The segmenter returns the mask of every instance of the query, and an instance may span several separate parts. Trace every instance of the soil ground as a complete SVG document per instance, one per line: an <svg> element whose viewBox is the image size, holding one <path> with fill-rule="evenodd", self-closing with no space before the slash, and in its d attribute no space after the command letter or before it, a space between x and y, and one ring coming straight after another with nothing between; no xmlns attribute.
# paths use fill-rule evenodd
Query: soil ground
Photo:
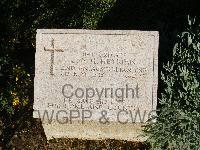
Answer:
<svg viewBox="0 0 200 150"><path fill-rule="evenodd" d="M30 120L32 121L27 122L16 131L9 144L9 149L16 150L68 150L143 150L148 149L149 146L147 144L138 142L132 142L113 140L89 140L71 139L67 139L63 138L59 139L55 139L48 141L47 141L40 121L35 119ZM1 146L0 149L1 150Z"/></svg>

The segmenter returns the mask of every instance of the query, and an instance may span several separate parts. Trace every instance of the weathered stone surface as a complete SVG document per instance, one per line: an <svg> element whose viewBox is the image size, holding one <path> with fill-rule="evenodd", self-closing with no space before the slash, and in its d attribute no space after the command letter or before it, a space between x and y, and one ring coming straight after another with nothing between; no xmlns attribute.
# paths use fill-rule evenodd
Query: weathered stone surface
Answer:
<svg viewBox="0 0 200 150"><path fill-rule="evenodd" d="M141 125L148 120L149 115L156 107L157 102L158 64L158 32L147 31L105 30L60 30L56 29L50 30L47 29L43 30L37 30L35 66L34 99L34 117L38 118L42 118L44 130L48 139L52 137L65 137L89 139L102 139L109 138L127 140L142 140L137 136L140 135ZM52 123L48 122L47 112L49 117L53 119Z"/></svg>

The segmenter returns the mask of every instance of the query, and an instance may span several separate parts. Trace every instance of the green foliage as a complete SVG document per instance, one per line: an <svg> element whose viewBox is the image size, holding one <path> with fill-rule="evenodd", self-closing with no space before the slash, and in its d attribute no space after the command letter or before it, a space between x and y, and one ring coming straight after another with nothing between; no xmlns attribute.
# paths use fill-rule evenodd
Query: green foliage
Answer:
<svg viewBox="0 0 200 150"><path fill-rule="evenodd" d="M18 125L22 124L22 118L27 116L32 111L33 85L30 75L25 68L29 69L33 67L28 64L18 63L21 61L14 54L21 55L17 50L24 51L34 51L35 47L35 42L36 30L42 28L81 28L96 29L99 22L103 17L111 8L114 4L115 0L67 0L61 0L57 1L51 0L2 0L0 3L1 8L0 11L0 32L2 33L0 36L0 54L3 53L0 57L0 120L2 120L4 125L3 134L0 140L3 139L6 144L12 136L11 131L16 129ZM5 54L10 56L8 58Z"/></svg>
<svg viewBox="0 0 200 150"><path fill-rule="evenodd" d="M10 61L6 55L6 57L4 56L5 57L0 57L0 76L1 80L0 91L0 107L1 113L3 110L5 114L6 113L10 115L14 114L14 111L17 111L28 104L29 103L29 99L28 95L30 95L29 93L30 87L29 87L31 82L30 75L25 71L23 66L13 65Z"/></svg>
<svg viewBox="0 0 200 150"><path fill-rule="evenodd" d="M1 130L2 136L0 133L0 139L1 139L3 143L7 143L12 136L12 132L16 130L22 123L22 122L32 110L32 100L30 96L33 91L31 85L31 79L30 74L29 74L25 71L24 66L15 65L8 57L9 56L0 56L0 109L0 122L2 122L3 126Z"/></svg>
<svg viewBox="0 0 200 150"><path fill-rule="evenodd" d="M162 79L165 85L165 89L160 100L161 108L158 113L157 119L156 123L151 123L146 127L145 131L149 137L149 141L152 145L152 149L174 149L178 150L191 149L198 150L200 147L200 30L200 26L195 24L195 20L191 19L189 22L189 26L187 30L178 36L178 40L174 48L172 61L167 63L164 67L164 71L162 73Z"/></svg>
<svg viewBox="0 0 200 150"><path fill-rule="evenodd" d="M82 4L81 2L80 8L79 17L76 16L72 17L71 21L69 25L70 27L77 26L77 25L83 27L81 28L90 29L96 29L99 21L101 21L106 13L112 8L116 1L117 0L85 0Z"/></svg>
<svg viewBox="0 0 200 150"><path fill-rule="evenodd" d="M10 97L6 95L6 94L8 90L6 87L7 83L7 81L9 77L7 76L9 63L8 56L1 56L0 59L0 82L1 80L0 89L0 112L2 115L3 110L7 110L5 111L9 112L9 114L11 113L13 109L12 110L12 106L11 104L9 107L8 102L9 101L5 100L5 94L8 99Z"/></svg>
<svg viewBox="0 0 200 150"><path fill-rule="evenodd" d="M30 86L31 81L30 74L29 74L25 71L23 66L13 65L8 58L9 57L0 57L0 77L1 81L0 90L0 109L1 117L4 116L8 117L8 116L12 117L11 116L20 111L25 107L29 105L30 107L30 101L29 97L30 93ZM5 118L8 119L9 121L9 118Z"/></svg>
<svg viewBox="0 0 200 150"><path fill-rule="evenodd" d="M16 45L22 43L29 46L25 48L29 50L35 47L35 40L36 30L39 28L82 28L95 29L98 23L103 17L111 8L114 4L116 0L87 0L83 1L79 0L62 0L58 1L40 0L10 0L6 1L0 1L1 9L1 26L4 34L1 38L1 49L6 52L6 51L12 54L16 49ZM15 66L15 62L13 60L8 63L3 63L2 61L7 60L2 57L1 64L0 68L4 73L4 78L2 78L1 82L6 82L2 88L5 94L7 92L6 96L1 96L3 106L8 107L7 110L12 110L12 99L19 97L26 97L25 93L27 93L26 88L31 81L27 78L27 74L22 68L24 67ZM18 80L16 82L16 77L20 76ZM24 91L24 94L23 94L19 91ZM14 97L11 92L15 94ZM10 101L10 103L7 102Z"/></svg>
<svg viewBox="0 0 200 150"><path fill-rule="evenodd" d="M14 45L21 42L26 43L32 43L29 45L35 46L35 40L36 30L40 28L79 28L96 29L99 21L103 18L106 13L110 10L115 3L116 0L66 0L53 1L51 0L8 0L0 2L1 7L1 11L0 15L2 15L1 20L1 30L7 34L3 37L3 41L7 44L3 47L8 47L9 50L13 49Z"/></svg>
<svg viewBox="0 0 200 150"><path fill-rule="evenodd" d="M0 29L3 31L4 35L0 38L1 42L1 50L12 55L15 50L16 52L16 45L19 45L21 43L26 46L25 49L28 50L35 48L35 40L36 30L39 28L82 28L95 29L98 23L109 10L111 9L115 2L115 0L87 0L83 1L79 0L62 0L58 1L42 0L12 0L4 1L4 0L0 2L1 10L1 24ZM3 72L4 76L0 81L5 83L2 87L3 91L1 94L1 102L2 106L11 112L13 112L13 99L22 99L27 99L27 89L26 91L27 86L33 86L28 84L32 83L27 75L28 74L21 65L16 66L16 61L10 60L9 64L5 57L1 57L0 68L1 72ZM20 78L17 81L16 78ZM0 77L2 74L0 72Z"/></svg>

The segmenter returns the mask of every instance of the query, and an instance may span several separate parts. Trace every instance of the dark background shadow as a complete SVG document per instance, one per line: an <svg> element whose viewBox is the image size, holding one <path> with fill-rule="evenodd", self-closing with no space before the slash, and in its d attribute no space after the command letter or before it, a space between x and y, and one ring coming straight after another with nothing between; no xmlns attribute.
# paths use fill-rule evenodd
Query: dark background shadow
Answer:
<svg viewBox="0 0 200 150"><path fill-rule="evenodd" d="M192 17L196 16L198 19L200 15L200 9L197 0L117 0L117 1L113 8L104 17L98 24L98 29L107 29L132 30L158 31L159 31L159 73L161 70L162 64L170 60L172 54L172 50L175 43L177 34L181 33L186 28L187 24L187 16L189 15ZM41 24L39 28L66 28L67 21L66 23L67 18L71 18L72 15L80 13L77 7L81 2L77 0L74 5L72 2L69 6L66 3L67 9L61 10L57 15L60 17L53 16L54 21L46 20ZM34 61L35 49L30 42L22 42L17 44L15 48L17 60L20 60L34 75ZM80 26L74 28L81 28L81 24ZM31 26L31 20L30 23Z"/></svg>
<svg viewBox="0 0 200 150"><path fill-rule="evenodd" d="M163 64L170 60L172 56L172 52L174 45L176 41L177 34L179 34L187 28L188 22L187 16L189 15L192 17L196 16L198 20L200 14L199 7L197 1L193 0L117 0L116 5L112 9L103 19L99 24L99 29L109 29L132 30L136 30L155 31L159 31L159 92L158 90L159 96L163 88L162 83L160 79L160 73L162 69Z"/></svg>
<svg viewBox="0 0 200 150"><path fill-rule="evenodd" d="M200 14L200 9L197 0L117 0L115 5L104 17L98 25L98 29L107 29L134 30L159 31L159 89L158 93L160 98L160 94L164 88L160 79L160 73L162 69L162 65L171 59L172 53L173 48L176 41L177 34L181 33L186 28L187 24L187 15L193 17L195 16L199 18ZM19 18L24 18L26 23L23 29L23 26L18 29L19 35L22 35L19 39L19 43L16 43L14 47L15 48L11 47L14 51L11 58L16 60L24 64L26 68L32 75L32 80L33 82L34 73L35 49L33 45L31 45L31 40L26 38L31 36L28 35L26 36L20 33L26 33L24 29L31 29L34 19L34 18L27 16L39 16L45 12L48 5L50 10L56 8L58 9L58 13L56 13L56 16L48 17L42 21L38 28L66 28L67 18L71 18L75 14L79 14L79 7L76 6L84 0L72 0L69 5L67 2L66 5L62 6L59 5L58 1L50 1L51 3L44 7L41 11L36 10L42 1L27 1L27 4L16 10L12 12L14 16L13 17L14 19ZM11 37L15 35L14 31L9 29L12 25L9 24L7 19L10 14L10 9L6 9L11 6L9 5L4 8L0 8L0 43L1 49L0 52L3 50L2 46L9 47L5 49L10 49L9 44L5 42ZM9 132L5 134L10 135L7 139L5 143L9 143L10 139L14 132L14 130L8 130ZM32 93L30 97L33 99L33 92L29 91ZM81 28L81 24L77 28ZM59 9L63 7L66 9ZM3 41L5 45L1 44ZM13 1L9 1L8 4L11 2Z"/></svg>
<svg viewBox="0 0 200 150"><path fill-rule="evenodd" d="M192 17L196 16L199 20L200 13L200 9L197 0L118 0L114 6L103 18L99 23L97 29L109 29L113 30L117 29L122 30L136 30L155 31L159 31L159 94L163 88L162 83L160 79L160 73L162 69L163 64L170 60L172 55L172 51L176 40L177 35L184 31L188 24L187 19L188 14ZM81 2L80 0L76 0L65 6L68 6L64 9L56 3L56 2L52 4L52 7L57 7L58 10L57 17L55 15L51 18L43 21L39 26L39 28L67 28L66 26L68 18L70 18L75 14L79 14L80 9L77 9ZM20 42L16 44L14 49L13 58L17 58L18 61L23 63L29 72L34 76L35 48L31 44L29 39L25 40L27 38L22 36ZM31 2L29 6L25 5L24 12L25 12L31 9L30 13L35 13L32 7L33 4L36 5L35 2ZM31 27L33 19L28 20L28 24ZM79 26L73 28L81 28L81 23ZM2 31L5 28L1 28ZM20 12L24 9L20 10ZM21 16L22 14L18 15Z"/></svg>

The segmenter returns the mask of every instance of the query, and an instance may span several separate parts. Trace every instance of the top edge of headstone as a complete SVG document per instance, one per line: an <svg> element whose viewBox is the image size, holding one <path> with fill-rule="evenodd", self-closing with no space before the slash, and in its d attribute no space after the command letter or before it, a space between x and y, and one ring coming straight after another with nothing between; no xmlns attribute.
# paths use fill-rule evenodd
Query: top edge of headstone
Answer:
<svg viewBox="0 0 200 150"><path fill-rule="evenodd" d="M37 34L90 34L107 35L119 35L134 34L138 34L138 33L142 34L146 34L151 35L158 37L159 36L159 32L157 31L150 31L134 30L96 30L80 29L37 29Z"/></svg>

